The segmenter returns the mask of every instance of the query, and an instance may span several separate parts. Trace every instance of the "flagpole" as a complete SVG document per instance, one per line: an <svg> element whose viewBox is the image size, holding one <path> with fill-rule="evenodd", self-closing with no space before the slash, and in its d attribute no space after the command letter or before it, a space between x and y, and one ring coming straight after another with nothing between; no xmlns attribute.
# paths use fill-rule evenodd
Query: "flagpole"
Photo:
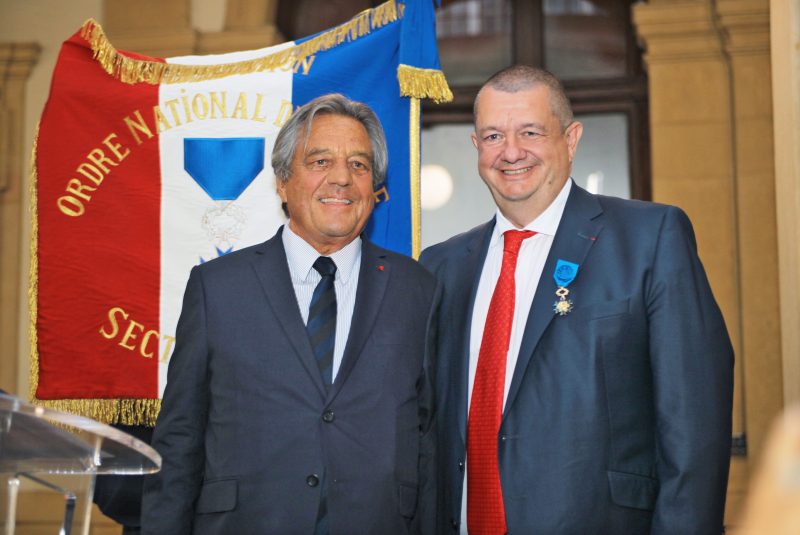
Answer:
<svg viewBox="0 0 800 535"><path fill-rule="evenodd" d="M420 100L414 97L410 97L410 120L409 124L410 148L410 188L411 210L411 225L412 257L417 260L420 256L421 242L421 199L420 176Z"/></svg>

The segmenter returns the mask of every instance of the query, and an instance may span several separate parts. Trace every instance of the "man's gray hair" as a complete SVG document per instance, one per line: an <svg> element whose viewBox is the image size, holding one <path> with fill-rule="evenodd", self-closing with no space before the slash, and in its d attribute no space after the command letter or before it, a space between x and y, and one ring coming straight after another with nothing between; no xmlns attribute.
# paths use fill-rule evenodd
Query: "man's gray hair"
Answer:
<svg viewBox="0 0 800 535"><path fill-rule="evenodd" d="M566 129L574 120L572 108L561 82L551 73L543 69L525 65L513 65L493 74L483 85L475 98L473 112L475 121L477 117L478 104L481 94L485 88L490 87L498 91L509 93L514 93L531 89L538 86L544 86L549 89L551 110L558 119L562 130Z"/></svg>
<svg viewBox="0 0 800 535"><path fill-rule="evenodd" d="M271 162L275 176L285 183L291 176L291 167L301 135L306 143L310 134L314 118L319 115L338 115L355 119L365 127L371 143L372 155L372 177L374 190L379 189L385 181L388 165L388 149L383 129L378 118L371 108L365 104L348 99L340 94L328 94L319 97L300 107L281 128L276 139L272 154Z"/></svg>

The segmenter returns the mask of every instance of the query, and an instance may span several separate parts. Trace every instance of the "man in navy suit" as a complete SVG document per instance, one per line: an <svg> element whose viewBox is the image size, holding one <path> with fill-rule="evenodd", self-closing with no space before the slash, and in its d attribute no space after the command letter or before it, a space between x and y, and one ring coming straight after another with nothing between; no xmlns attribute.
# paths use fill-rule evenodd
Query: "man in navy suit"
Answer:
<svg viewBox="0 0 800 535"><path fill-rule="evenodd" d="M498 206L496 216L489 222L424 251L420 261L438 277L443 290L438 319L436 384L440 460L439 532L476 535L528 535L721 534L730 454L733 353L726 329L697 253L693 231L687 216L679 208L589 194L570 179L571 167L582 132L560 83L549 72L518 65L497 73L482 87L475 101L473 143L478 151L478 170Z"/></svg>
<svg viewBox="0 0 800 535"><path fill-rule="evenodd" d="M433 455L431 366L426 351L426 333L437 293L435 279L411 259L376 247L360 235L374 206L373 188L385 179L388 148L378 119L368 107L335 94L318 98L299 109L279 132L272 157L278 192L291 219L271 240L193 268L188 282L167 384L152 444L163 457L162 472L146 479L141 531L151 534L255 534L302 535L403 534L427 530L420 519L433 517L431 460Z"/></svg>

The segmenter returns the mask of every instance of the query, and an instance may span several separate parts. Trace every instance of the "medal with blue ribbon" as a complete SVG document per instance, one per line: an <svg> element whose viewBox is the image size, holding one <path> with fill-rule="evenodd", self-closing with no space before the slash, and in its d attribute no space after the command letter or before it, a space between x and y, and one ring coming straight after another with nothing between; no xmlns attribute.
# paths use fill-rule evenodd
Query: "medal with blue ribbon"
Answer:
<svg viewBox="0 0 800 535"><path fill-rule="evenodd" d="M568 286L572 283L578 273L579 265L562 259L558 259L553 275L555 282L557 286L556 295L559 299L554 303L553 307L554 313L563 316L572 311L573 307L573 302L567 298L569 294Z"/></svg>
<svg viewBox="0 0 800 535"><path fill-rule="evenodd" d="M201 221L201 226L217 251L218 256L222 256L233 251L247 222L247 215L244 209L234 204L264 168L265 139L261 137L252 138L184 138L184 169L215 203L213 207L206 210ZM201 263L205 261L201 256Z"/></svg>

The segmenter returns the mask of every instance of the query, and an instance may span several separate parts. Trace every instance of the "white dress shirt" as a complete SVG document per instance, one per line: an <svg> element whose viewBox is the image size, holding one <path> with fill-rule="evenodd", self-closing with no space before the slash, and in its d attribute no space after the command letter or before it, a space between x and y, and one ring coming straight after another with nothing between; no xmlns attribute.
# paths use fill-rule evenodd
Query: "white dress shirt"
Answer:
<svg viewBox="0 0 800 535"><path fill-rule="evenodd" d="M329 255L337 267L334 282L334 287L337 303L337 316L334 353L332 367L332 378L334 382L340 366L351 325L360 270L362 241L358 237L343 248ZM310 305L314 290L321 279L321 275L313 268L313 264L321 255L309 244L291 230L289 223L283 227L282 239L287 259L290 276L303 322L307 323Z"/></svg>
<svg viewBox="0 0 800 535"><path fill-rule="evenodd" d="M573 180L569 179L555 199L537 218L522 229L517 228L498 210L496 214L496 222L491 238L481 274L474 305L470 334L468 387L468 407L470 407L473 388L483 334L491 299L501 271L503 254L503 233L508 230L529 230L538 233L522 241L515 272L515 306L506 365L503 405L505 405L533 299L541 277L553 275L542 273L564 210ZM467 478L465 469L462 503L461 534L467 534Z"/></svg>

